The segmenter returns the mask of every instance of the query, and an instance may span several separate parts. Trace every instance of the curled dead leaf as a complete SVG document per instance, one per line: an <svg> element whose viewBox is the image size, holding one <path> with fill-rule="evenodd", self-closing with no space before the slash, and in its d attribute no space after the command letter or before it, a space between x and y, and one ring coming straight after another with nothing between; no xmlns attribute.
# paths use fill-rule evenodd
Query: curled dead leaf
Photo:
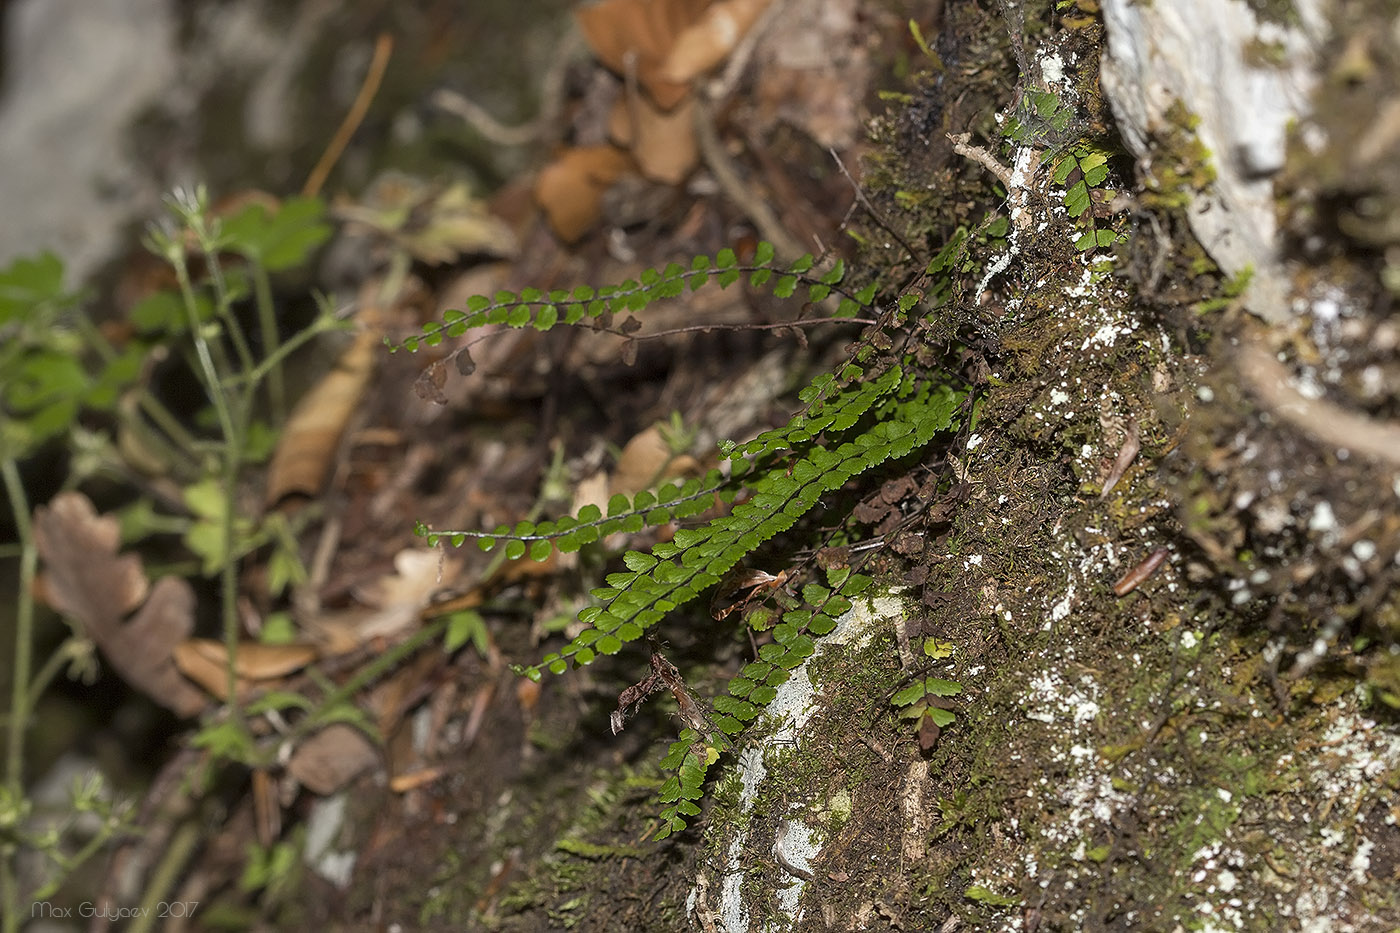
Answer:
<svg viewBox="0 0 1400 933"><path fill-rule="evenodd" d="M729 572L715 589L710 606L711 616L718 621L724 619L737 610L746 611L751 604L762 599L770 592L782 586L788 579L788 571L782 570L776 575L760 570L740 566Z"/></svg>
<svg viewBox="0 0 1400 933"><path fill-rule="evenodd" d="M727 58L772 0L720 0L707 8L694 23L684 29L677 38L658 73L662 79L681 84L689 83Z"/></svg>
<svg viewBox="0 0 1400 933"><path fill-rule="evenodd" d="M251 681L276 679L296 671L315 661L319 653L314 646L303 644L264 644L257 641L239 644L234 666L237 677ZM228 661L227 648L222 642L208 639L189 639L176 647L177 665L182 657L198 656L216 665L221 669L226 669Z"/></svg>
<svg viewBox="0 0 1400 933"><path fill-rule="evenodd" d="M180 578L165 577L149 588L138 556L117 554L120 536L116 519L98 515L91 501L80 493L70 492L57 495L48 506L34 510L35 544L44 563L43 594L52 607L75 620L121 678L179 716L194 716L207 705L207 697L180 676L172 658L174 646L188 637L193 628L195 597L190 585ZM123 622L124 614L139 604L141 608L130 621Z"/></svg>
<svg viewBox="0 0 1400 933"><path fill-rule="evenodd" d="M592 146L567 149L540 172L535 188L536 201L544 211L554 232L565 242L574 242L595 225L601 216L603 195L614 182L633 166L630 156L613 146Z"/></svg>
<svg viewBox="0 0 1400 933"><path fill-rule="evenodd" d="M626 75L631 72L657 105L664 109L673 108L688 92L688 85L666 79L660 72L678 37L696 20L711 0L603 0L577 10L576 19L588 45L603 64L617 74Z"/></svg>
<svg viewBox="0 0 1400 933"><path fill-rule="evenodd" d="M226 665L220 661L212 659L187 641L175 646L173 653L174 662L180 673L201 687L209 694L222 702L228 700L228 678ZM247 698L253 688L252 682L240 677L236 684L236 694L240 700Z"/></svg>

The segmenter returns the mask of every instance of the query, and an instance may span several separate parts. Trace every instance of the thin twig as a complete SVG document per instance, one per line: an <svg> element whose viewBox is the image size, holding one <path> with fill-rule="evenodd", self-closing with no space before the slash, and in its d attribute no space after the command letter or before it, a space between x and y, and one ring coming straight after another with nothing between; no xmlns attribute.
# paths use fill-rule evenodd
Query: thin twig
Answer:
<svg viewBox="0 0 1400 933"><path fill-rule="evenodd" d="M982 166L990 172L1010 191L1012 187L1012 173L1010 169L1000 163L992 153L984 147L972 145L970 133L962 133L956 135L948 133L948 137L953 144L954 151Z"/></svg>
<svg viewBox="0 0 1400 933"><path fill-rule="evenodd" d="M745 212L757 228L761 237L773 243L784 259L793 260L807 252L786 229L764 199L758 196L741 177L733 162L725 151L714 125L713 114L708 104L697 95L694 108L694 121L697 138L705 162L723 191L735 205Z"/></svg>
<svg viewBox="0 0 1400 933"><path fill-rule="evenodd" d="M544 73L540 87L540 104L537 117L513 126L503 123L478 103L459 92L448 89L439 90L430 98L433 105L463 120L474 130L495 145L512 147L527 145L541 140L560 126L559 115L563 108L567 69L584 47L581 34L576 28L570 28L554 48L549 66Z"/></svg>
<svg viewBox="0 0 1400 933"><path fill-rule="evenodd" d="M379 88L393 48L393 36L384 32L377 39L372 60L364 81L356 98L326 149L308 177L302 191L304 196L313 197L319 194L331 170L338 160L365 116L371 103Z"/></svg>
<svg viewBox="0 0 1400 933"><path fill-rule="evenodd" d="M498 146L507 147L523 146L535 142L541 135L545 127L544 121L539 117L519 124L508 125L500 121L482 106L459 92L449 89L440 89L432 95L431 102L435 107L460 118L488 141Z"/></svg>
<svg viewBox="0 0 1400 933"><path fill-rule="evenodd" d="M919 254L884 218L867 197L862 187L848 170L834 147L828 147L828 151L841 172L853 189L856 200L866 211L873 221L896 241L906 252L911 258L916 260Z"/></svg>
<svg viewBox="0 0 1400 933"><path fill-rule="evenodd" d="M1322 399L1310 399L1288 385L1288 371L1263 347L1245 342L1236 355L1238 369L1244 381L1261 406L1319 442L1394 465L1400 465L1400 423L1372 419Z"/></svg>

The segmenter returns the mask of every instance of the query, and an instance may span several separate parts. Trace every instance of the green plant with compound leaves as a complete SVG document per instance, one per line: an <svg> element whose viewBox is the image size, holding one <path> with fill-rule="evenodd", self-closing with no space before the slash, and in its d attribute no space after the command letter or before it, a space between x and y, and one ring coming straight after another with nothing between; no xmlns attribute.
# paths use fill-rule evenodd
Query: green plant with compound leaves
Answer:
<svg viewBox="0 0 1400 933"><path fill-rule="evenodd" d="M1065 188L1064 203L1068 215L1076 221L1083 232L1075 241L1076 250L1084 251L1111 246L1120 237L1116 231L1099 226L1097 222L1103 206L1112 198L1114 192L1103 187L1109 173L1108 161L1112 152L1088 141L1081 141L1074 144L1057 159L1052 170L1052 181Z"/></svg>
<svg viewBox="0 0 1400 933"><path fill-rule="evenodd" d="M802 407L784 424L745 443L722 441L719 454L726 467L693 479L611 499L605 509L593 505L544 522L524 521L490 531L417 529L431 544L475 542L486 551L502 547L508 559L546 560L554 550L571 553L616 533L679 522L671 540L621 554L622 570L609 574L577 618L587 627L562 648L519 671L531 679L585 665L642 638L676 609L720 584L725 575L770 540L786 532L852 478L914 452L957 424L965 395L918 364L909 336L915 328L911 316L926 294L935 307L947 300L967 236L962 231L926 268L919 287L907 291L868 324L866 335L841 365L815 379L798 394ZM611 286L479 296L395 347L412 351L490 324L543 330L595 320L611 328L613 315L640 313L651 303L711 285L725 288L742 280L784 299L801 293L810 303L836 299L835 321L871 312L877 286L846 290L842 262L819 272L811 255L785 267L775 262L773 247L762 243L751 262L742 264L731 250L644 272L638 279ZM793 669L802 663L871 580L847 567L829 569L824 585L812 581L784 599L780 614L754 613L750 624L772 637L729 684L728 695L715 699L708 728L688 727L670 749L662 765L673 773L662 789L661 838L683 828L698 812L706 773L728 741L759 716ZM620 333L636 330L624 322Z"/></svg>
<svg viewBox="0 0 1400 933"><path fill-rule="evenodd" d="M286 405L280 370L289 353L318 334L340 326L328 309L284 343L280 340L269 275L300 264L330 233L320 201L292 199L273 212L254 204L226 218L214 217L203 189L172 196L170 221L152 228L146 244L174 268L179 290L154 294L131 312L135 333L118 345L91 316L82 294L64 289L62 262L51 254L18 260L0 272L0 471L16 530L19 571L11 693L6 728L3 784L0 788L0 913L5 931L16 929L25 903L49 897L76 868L114 838L132 830L124 808L92 781L74 785L72 814L97 814L99 830L75 849L60 825L37 828L24 785L26 735L41 695L65 670L82 677L95 669L94 645L78 627L36 670L34 585L39 553L21 466L46 445L65 441L74 454L62 485L70 489L97 475L140 487L134 478L156 469L182 486L187 515L160 514L144 498L123 512L123 536L127 543L155 532L178 532L222 587L225 639L232 651L237 642L236 577L238 557L270 541L286 552L292 533L275 521L259 527L238 524L232 496L241 469L265 456ZM212 434L175 416L150 388L148 361L184 354L202 388L216 427ZM21 891L15 858L22 847L44 857L46 879L38 891ZM258 353L235 312L237 304L250 296L256 311L261 348ZM207 274L197 280L191 258L197 256ZM259 402L271 415L271 426L258 417ZM241 714L226 721L242 726ZM242 261L225 268L228 256Z"/></svg>

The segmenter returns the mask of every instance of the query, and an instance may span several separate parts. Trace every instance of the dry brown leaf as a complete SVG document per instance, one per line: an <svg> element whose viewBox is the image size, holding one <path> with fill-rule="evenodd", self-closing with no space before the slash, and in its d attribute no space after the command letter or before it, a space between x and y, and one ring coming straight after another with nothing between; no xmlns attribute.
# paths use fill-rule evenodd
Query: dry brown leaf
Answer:
<svg viewBox="0 0 1400 933"><path fill-rule="evenodd" d="M460 573L463 563L455 558L445 558L437 548L403 549L394 558L396 573L387 575L356 591L357 598L377 611L358 619L357 632L362 640L395 635L418 619L421 609L429 604L434 594L451 585Z"/></svg>
<svg viewBox="0 0 1400 933"><path fill-rule="evenodd" d="M385 575L355 589L354 595L363 605L341 611L323 612L304 620L304 630L316 641L322 656L335 656L359 649L373 639L394 637L419 620L435 594L451 586L462 571L462 563L458 558L444 557L438 549L401 550L394 558L396 573Z"/></svg>
<svg viewBox="0 0 1400 933"><path fill-rule="evenodd" d="M438 405L448 405L448 398L442 390L446 383L447 373L445 360L436 360L428 365L420 374L413 384L413 389L416 395L420 398ZM465 353L465 348L460 352Z"/></svg>
<svg viewBox="0 0 1400 933"><path fill-rule="evenodd" d="M118 555L119 531L115 518L98 515L92 503L79 492L59 493L48 506L35 509L34 526L36 545L44 564L43 593L52 607L76 620L85 634L96 644L114 671L128 683L180 716L194 716L208 704L204 695L180 676L171 657L174 646L188 637L193 628L194 594L187 582L167 576L148 589L141 563L136 555ZM128 622L123 622L124 614L145 600L139 612Z"/></svg>
<svg viewBox="0 0 1400 933"><path fill-rule="evenodd" d="M380 758L378 750L359 730L342 723L335 723L316 733L300 744L293 753L288 763L288 771L303 785L315 793L324 796L335 793L366 770L379 764Z"/></svg>
<svg viewBox="0 0 1400 933"><path fill-rule="evenodd" d="M239 645L235 661L235 670L238 677L250 680L267 680L279 678L298 670L315 661L319 653L314 646L303 644L266 644L258 642L246 642ZM208 639L191 639L178 646L177 651L194 652L224 669L227 665L227 648L222 642Z"/></svg>
<svg viewBox="0 0 1400 933"><path fill-rule="evenodd" d="M663 111L644 97L617 100L609 116L609 134L614 141L629 148L642 175L652 180L667 184L678 184L686 178L699 162L699 151L694 125L694 100L688 96L670 111Z"/></svg>
<svg viewBox="0 0 1400 933"><path fill-rule="evenodd" d="M547 215L551 228L565 242L575 242L597 223L601 215L603 196L615 181L632 168L632 160L626 153L612 146L593 146L567 149L539 173L535 188L535 199Z"/></svg>
<svg viewBox="0 0 1400 933"><path fill-rule="evenodd" d="M346 424L357 409L373 374L381 340L379 334L370 329L359 333L334 366L297 404L285 426L269 467L265 502L272 506L288 495L297 494L313 497L320 492Z"/></svg>
<svg viewBox="0 0 1400 933"><path fill-rule="evenodd" d="M681 33L696 20L709 4L709 0L603 0L576 11L576 17L586 41L600 61L617 74L625 75L633 69L638 81L657 105L664 109L671 109L687 95L689 85L664 79L659 71Z"/></svg>
<svg viewBox="0 0 1400 933"><path fill-rule="evenodd" d="M175 645L173 652L174 662L180 673L204 689L208 694L221 701L228 700L228 677L226 665L209 657L194 647L190 640ZM248 699L254 686L250 680L239 678L236 683L236 693L239 700Z"/></svg>
<svg viewBox="0 0 1400 933"><path fill-rule="evenodd" d="M673 455L659 428L652 426L638 433L623 448L608 485L609 496L620 493L630 496L666 480L699 474L699 463L687 454Z"/></svg>
<svg viewBox="0 0 1400 933"><path fill-rule="evenodd" d="M771 2L771 0L720 0L707 8L696 22L687 27L676 39L659 72L662 79L681 84L687 84L725 59L729 55Z"/></svg>
<svg viewBox="0 0 1400 933"><path fill-rule="evenodd" d="M47 507L40 506L35 513L36 544L45 563L45 571L42 580L45 599L55 610L84 622L112 613L123 615L139 606L148 596L148 584L139 555L118 555L120 532L118 520L108 516L98 516L90 500L78 493L59 493Z"/></svg>
<svg viewBox="0 0 1400 933"><path fill-rule="evenodd" d="M672 458L672 454L658 427L653 425L636 434L624 447L609 482L609 493L631 496L654 485Z"/></svg>

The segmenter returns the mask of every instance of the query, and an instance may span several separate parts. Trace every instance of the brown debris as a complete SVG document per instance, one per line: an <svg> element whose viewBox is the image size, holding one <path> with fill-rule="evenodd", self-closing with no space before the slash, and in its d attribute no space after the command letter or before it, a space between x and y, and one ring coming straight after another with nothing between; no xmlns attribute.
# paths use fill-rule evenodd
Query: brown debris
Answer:
<svg viewBox="0 0 1400 933"><path fill-rule="evenodd" d="M182 717L194 716L207 706L207 698L179 674L171 655L175 647L192 633L195 598L191 586L180 578L164 577L148 590L139 556L118 554L120 534L116 519L98 515L91 501L78 492L66 492L34 511L35 544L44 563L43 594L52 607L76 620L83 631L98 647L113 669L123 680ZM142 607L130 621L123 622L123 616L138 604Z"/></svg>
<svg viewBox="0 0 1400 933"><path fill-rule="evenodd" d="M358 409L376 367L376 361L382 348L380 334L367 329L359 334L334 367L297 404L286 424L268 470L266 504L273 505L294 494L314 496L320 493L346 425Z"/></svg>
<svg viewBox="0 0 1400 933"><path fill-rule="evenodd" d="M310 737L298 746L288 763L288 771L302 784L315 793L323 796L333 794L361 774L380 763L380 755L374 745L358 730L343 723L334 723Z"/></svg>
<svg viewBox="0 0 1400 933"><path fill-rule="evenodd" d="M318 652L314 646L295 644L268 644L249 642L239 646L234 665L240 699L253 689L256 681L275 680L301 669L316 660ZM229 659L226 646L221 642L205 639L189 639L175 646L172 656L180 672L220 700L227 700Z"/></svg>
<svg viewBox="0 0 1400 933"><path fill-rule="evenodd" d="M601 217L604 192L632 166L632 160L626 153L612 146L603 145L568 149L541 171L535 187L535 199L546 215L551 227L562 240L572 243L581 238Z"/></svg>

